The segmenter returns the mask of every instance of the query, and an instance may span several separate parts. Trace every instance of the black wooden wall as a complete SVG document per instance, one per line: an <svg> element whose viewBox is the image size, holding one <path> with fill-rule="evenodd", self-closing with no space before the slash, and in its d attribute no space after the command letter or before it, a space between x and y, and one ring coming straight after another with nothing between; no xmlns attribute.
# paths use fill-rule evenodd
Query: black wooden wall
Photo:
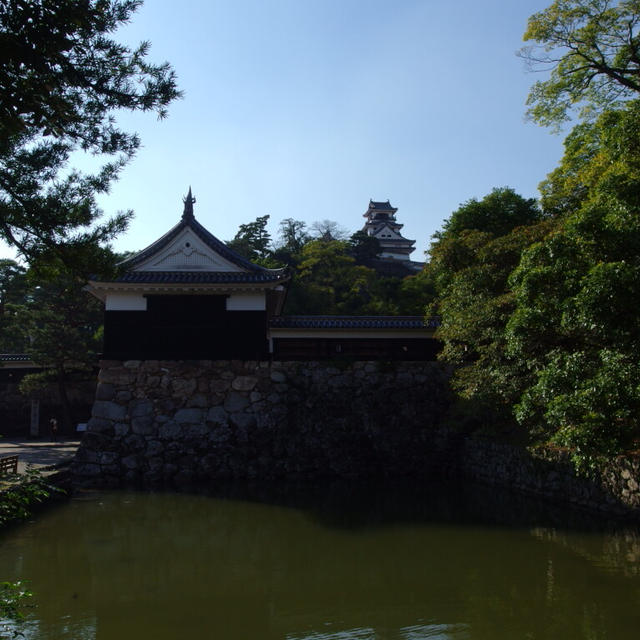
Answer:
<svg viewBox="0 0 640 640"><path fill-rule="evenodd" d="M249 360L268 358L268 346L266 336L267 324L266 311L225 311L226 296L206 295L175 295L171 296L149 295L147 302L147 311L106 311L104 333L104 359L244 359Z"/></svg>

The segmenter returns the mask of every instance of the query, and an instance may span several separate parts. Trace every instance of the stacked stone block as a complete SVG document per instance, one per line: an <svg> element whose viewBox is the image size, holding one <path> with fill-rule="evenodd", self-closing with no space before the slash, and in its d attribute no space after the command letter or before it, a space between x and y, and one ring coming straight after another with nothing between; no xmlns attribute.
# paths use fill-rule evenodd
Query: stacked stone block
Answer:
<svg viewBox="0 0 640 640"><path fill-rule="evenodd" d="M150 486L245 478L389 475L426 472L433 452L430 431L435 428L446 407L446 377L437 363L421 362L385 363L369 362L335 363L303 362L185 361L102 361L92 415L73 467L76 483L85 485L116 486L135 482Z"/></svg>

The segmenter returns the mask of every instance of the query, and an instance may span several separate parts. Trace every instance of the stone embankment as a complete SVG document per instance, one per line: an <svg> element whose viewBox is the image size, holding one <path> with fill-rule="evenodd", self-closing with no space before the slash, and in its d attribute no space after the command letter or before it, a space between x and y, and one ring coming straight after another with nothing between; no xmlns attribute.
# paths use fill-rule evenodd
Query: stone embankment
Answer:
<svg viewBox="0 0 640 640"><path fill-rule="evenodd" d="M112 486L135 482L150 486L245 478L393 475L425 472L434 461L432 434L447 405L446 378L439 364L431 362L356 362L352 363L208 361L103 361L91 418L73 468L76 484Z"/></svg>
<svg viewBox="0 0 640 640"><path fill-rule="evenodd" d="M534 451L479 436L465 436L439 426L448 404L447 375L436 362L352 362L130 361L103 361L92 416L72 468L75 485L116 487L134 483L151 487L185 485L232 479L247 479L435 475L449 477L454 481L479 482L502 486L595 511L640 518L640 459L620 458L611 462L596 478L577 477L566 451L543 449Z"/></svg>
<svg viewBox="0 0 640 640"><path fill-rule="evenodd" d="M453 469L456 476L488 484L503 486L522 492L540 496L559 502L570 503L579 507L621 516L628 516L640 520L640 456L620 456L589 477L576 474L567 450L540 447L532 450L482 437L474 436L462 439L455 445L455 454L448 469Z"/></svg>

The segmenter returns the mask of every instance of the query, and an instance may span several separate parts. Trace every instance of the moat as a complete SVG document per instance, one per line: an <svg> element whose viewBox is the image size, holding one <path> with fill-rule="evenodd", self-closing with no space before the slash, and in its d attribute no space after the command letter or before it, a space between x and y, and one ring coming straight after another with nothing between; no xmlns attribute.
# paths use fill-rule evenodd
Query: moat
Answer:
<svg viewBox="0 0 640 640"><path fill-rule="evenodd" d="M342 483L330 485L231 486L209 494L80 491L71 501L51 506L26 523L3 532L0 547L0 575L7 580L28 579L36 596L24 630L27 639L120 640L196 638L290 640L472 640L636 638L640 622L640 534L638 530L493 489L456 487L439 483L365 485Z"/></svg>

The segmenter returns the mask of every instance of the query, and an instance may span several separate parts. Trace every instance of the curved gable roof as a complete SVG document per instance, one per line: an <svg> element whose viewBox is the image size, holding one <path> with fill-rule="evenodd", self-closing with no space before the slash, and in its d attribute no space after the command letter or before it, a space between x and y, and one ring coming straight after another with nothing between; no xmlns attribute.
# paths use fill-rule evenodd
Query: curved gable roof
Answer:
<svg viewBox="0 0 640 640"><path fill-rule="evenodd" d="M253 263L239 254L217 238L195 219L193 212L193 199L190 188L189 193L185 200L185 208L180 222L152 244L136 254L119 263L127 272L117 280L124 281L143 281L146 273L151 278L151 272L157 272L156 267L148 272L145 268L145 264L171 247L181 234L189 231L202 242L205 247L218 257L236 267L239 272L244 272L252 281L261 280L266 281L284 279L287 272L286 268L280 269L269 269ZM174 269L162 267L165 278L173 272L182 274L180 280L188 279L188 273L184 268ZM219 271L213 268L205 270L209 272L209 280ZM202 279L202 271L199 278Z"/></svg>

